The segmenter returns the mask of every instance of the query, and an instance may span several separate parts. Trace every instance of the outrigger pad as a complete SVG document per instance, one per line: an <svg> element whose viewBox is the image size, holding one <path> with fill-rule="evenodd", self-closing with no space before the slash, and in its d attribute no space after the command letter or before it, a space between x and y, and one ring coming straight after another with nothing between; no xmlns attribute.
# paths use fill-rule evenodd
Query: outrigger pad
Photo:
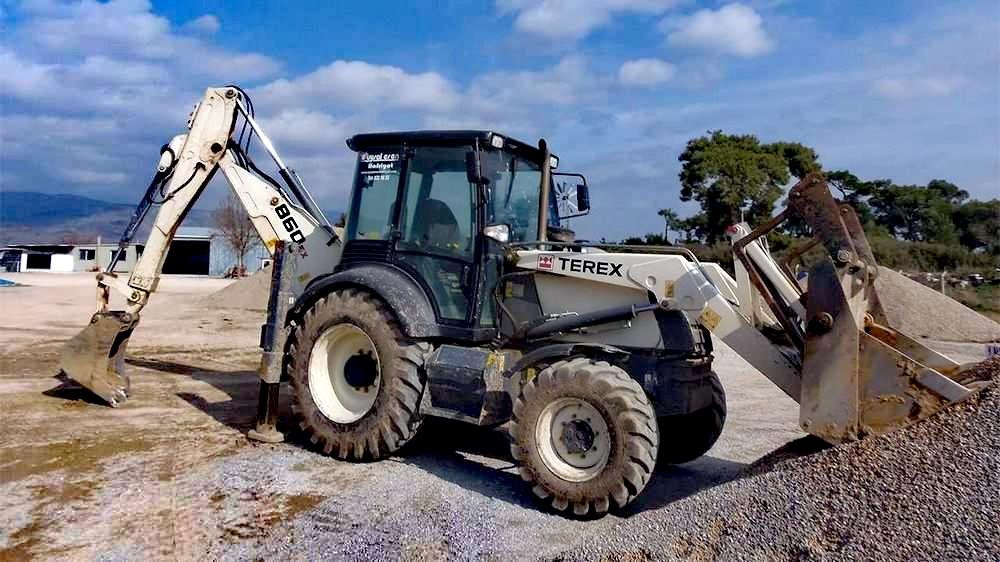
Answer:
<svg viewBox="0 0 1000 562"><path fill-rule="evenodd" d="M122 311L94 314L90 324L68 342L63 350L60 368L69 377L115 407L127 398L129 391L129 378L124 372L124 362L127 343L139 319Z"/></svg>

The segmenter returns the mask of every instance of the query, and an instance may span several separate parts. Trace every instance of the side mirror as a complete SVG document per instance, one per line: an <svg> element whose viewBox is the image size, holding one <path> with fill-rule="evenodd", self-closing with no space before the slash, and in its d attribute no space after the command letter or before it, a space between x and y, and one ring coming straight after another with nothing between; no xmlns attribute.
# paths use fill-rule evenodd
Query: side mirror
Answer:
<svg viewBox="0 0 1000 562"><path fill-rule="evenodd" d="M560 219L566 219L586 215L590 210L589 188L584 176L580 174L566 173L553 173L553 191Z"/></svg>
<svg viewBox="0 0 1000 562"><path fill-rule="evenodd" d="M505 224L500 224L496 225L491 225L484 228L483 233L486 237L503 244L509 243L510 237L510 227Z"/></svg>
<svg viewBox="0 0 1000 562"><path fill-rule="evenodd" d="M576 189L577 199L577 207L580 212L586 213L590 211L589 187L585 183L577 185Z"/></svg>

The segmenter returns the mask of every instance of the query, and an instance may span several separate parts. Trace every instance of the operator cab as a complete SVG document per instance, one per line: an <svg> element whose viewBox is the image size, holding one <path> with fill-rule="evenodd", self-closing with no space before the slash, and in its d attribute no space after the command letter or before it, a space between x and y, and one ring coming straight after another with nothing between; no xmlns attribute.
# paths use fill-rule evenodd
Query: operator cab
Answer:
<svg viewBox="0 0 1000 562"><path fill-rule="evenodd" d="M441 330L461 339L486 340L494 333L492 290L502 262L502 243L522 243L546 239L548 227L556 229L568 218L585 214L589 209L586 180L578 174L552 174L559 158L549 156L550 173L543 174L544 149L487 131L424 131L416 132L362 134L349 138L346 144L359 155L349 209L346 218L342 267L376 263L401 270L418 283L431 302ZM539 232L539 216L543 211L547 214L546 228ZM547 176L548 186L543 190L543 176ZM543 192L547 194L544 208L541 201Z"/></svg>

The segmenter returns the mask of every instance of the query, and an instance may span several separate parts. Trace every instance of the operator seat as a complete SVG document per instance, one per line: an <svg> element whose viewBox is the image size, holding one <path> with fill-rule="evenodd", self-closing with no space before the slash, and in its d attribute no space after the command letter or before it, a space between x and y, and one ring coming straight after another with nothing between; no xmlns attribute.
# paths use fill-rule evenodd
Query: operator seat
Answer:
<svg viewBox="0 0 1000 562"><path fill-rule="evenodd" d="M460 237L461 232L457 220L448 205L440 200L429 198L420 205L415 215L415 240L425 247L431 247L444 248L453 251L459 251Z"/></svg>

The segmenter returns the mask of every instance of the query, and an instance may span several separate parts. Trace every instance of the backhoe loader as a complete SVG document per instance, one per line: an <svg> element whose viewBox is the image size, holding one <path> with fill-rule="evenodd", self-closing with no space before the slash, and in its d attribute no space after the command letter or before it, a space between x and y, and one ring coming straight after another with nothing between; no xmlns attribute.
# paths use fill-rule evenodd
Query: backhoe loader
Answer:
<svg viewBox="0 0 1000 562"><path fill-rule="evenodd" d="M657 463L685 463L707 452L720 435L726 415L725 393L712 367L713 338L728 345L801 406L800 425L807 432L834 444L883 433L930 415L978 390L962 366L888 326L873 283L879 269L852 207L834 200L821 177L808 176L791 189L786 210L754 230L744 224L732 226L735 276L680 247L609 246L575 241L564 220L590 211L586 178L557 172L558 159L543 140L534 145L489 131L429 131L359 134L346 141L358 157L345 224L332 227L295 173L288 169L256 121L246 92L234 86L208 89L189 119L188 130L163 147L157 172L121 242L126 245L151 207L160 206L143 255L126 281L109 270L97 275L98 305L89 325L65 346L61 369L115 407L133 393L123 366L128 341L157 282L171 238L215 172L221 171L274 258L267 316L261 335L260 396L253 440L281 441L275 425L279 387L287 380L296 426L317 451L348 460L373 460L392 455L414 436L426 416L440 416L491 428L506 423L521 476L546 507L575 516L593 516L626 506L644 490ZM828 255L810 270L807 292L769 253L765 235L792 217L807 227ZM277 166L280 183L251 159L249 141L255 138ZM109 310L111 290L125 296L123 310Z"/></svg>

